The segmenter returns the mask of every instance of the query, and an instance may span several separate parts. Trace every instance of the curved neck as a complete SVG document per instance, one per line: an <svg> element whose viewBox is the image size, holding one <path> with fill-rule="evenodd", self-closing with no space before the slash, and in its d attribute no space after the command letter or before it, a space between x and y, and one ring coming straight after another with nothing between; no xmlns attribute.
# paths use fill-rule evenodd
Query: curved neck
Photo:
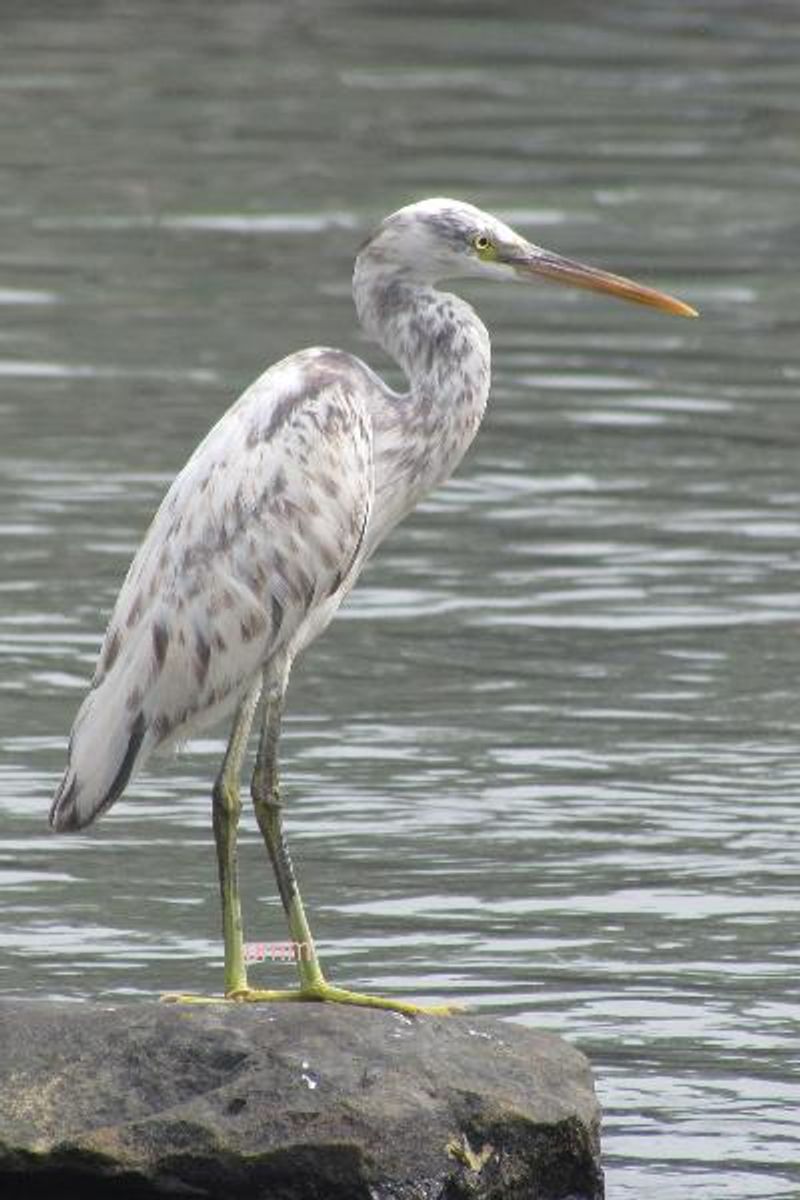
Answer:
<svg viewBox="0 0 800 1200"><path fill-rule="evenodd" d="M353 281L353 295L359 318L367 334L377 341L402 368L409 382L411 391L420 401L440 407L465 404L479 408L481 416L488 396L490 380L490 343L486 329L472 308L459 297L437 290L433 285L396 269L389 270L371 254L369 248L356 259Z"/></svg>
<svg viewBox="0 0 800 1200"><path fill-rule="evenodd" d="M367 247L356 261L353 289L357 311L365 330L400 364L408 379L411 389L405 396L385 392L373 411L376 471L374 519L370 526L368 553L425 495L451 475L474 438L484 413L490 387L490 344L487 331L471 307L460 298L437 290L432 284L395 270L389 271Z"/></svg>

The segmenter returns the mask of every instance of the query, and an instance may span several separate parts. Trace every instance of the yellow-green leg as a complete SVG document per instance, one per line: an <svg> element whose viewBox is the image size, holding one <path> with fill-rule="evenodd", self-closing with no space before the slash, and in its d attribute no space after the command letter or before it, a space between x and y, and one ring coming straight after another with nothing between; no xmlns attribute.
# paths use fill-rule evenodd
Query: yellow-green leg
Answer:
<svg viewBox="0 0 800 1200"><path fill-rule="evenodd" d="M327 982L321 969L294 872L283 828L278 769L278 748L282 711L282 695L276 690L271 692L267 684L265 688L263 725L251 790L256 815L273 867L282 903L287 919L300 978L300 987L296 990L273 990L245 989L236 998L254 1002L274 1000L303 1001L324 1001L395 1010L407 1014L428 1013L444 1014L453 1011L453 1006L437 1006L425 1007L336 987Z"/></svg>
<svg viewBox="0 0 800 1200"><path fill-rule="evenodd" d="M213 824L218 864L224 946L224 996L232 997L247 989L238 870L237 837L241 810L240 783L241 768L261 688L260 680L238 708L224 758L213 789ZM161 999L172 1002L201 1003L215 1002L217 998L179 994L167 994Z"/></svg>
<svg viewBox="0 0 800 1200"><path fill-rule="evenodd" d="M228 746L213 792L213 811L222 907L225 960L225 997L170 993L161 998L166 1001L197 1004L216 1003L225 1000L244 1002L281 1001L323 1001L394 1010L411 1015L421 1013L446 1014L458 1010L458 1006L423 1006L339 988L328 983L321 970L284 835L278 775L278 748L282 710L282 693L265 686L263 723L251 789L256 816L271 860L288 924L300 977L299 990L265 990L248 987L245 968L236 843L241 806L239 787L241 767L261 687L254 688L237 712Z"/></svg>

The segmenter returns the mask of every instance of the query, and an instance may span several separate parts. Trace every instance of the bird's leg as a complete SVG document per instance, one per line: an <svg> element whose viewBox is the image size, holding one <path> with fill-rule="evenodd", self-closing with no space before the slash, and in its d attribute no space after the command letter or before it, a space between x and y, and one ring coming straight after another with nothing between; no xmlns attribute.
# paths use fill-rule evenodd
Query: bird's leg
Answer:
<svg viewBox="0 0 800 1200"><path fill-rule="evenodd" d="M447 1014L457 1006L421 1006L335 987L327 982L320 967L291 860L282 824L282 809L278 771L278 748L282 710L282 695L266 687L264 719L251 790L257 819L272 863L283 907L288 921L293 953L297 963L300 977L300 989L288 991L245 989L235 998L250 1001L286 1000L325 1001L388 1009L410 1014L426 1013Z"/></svg>
<svg viewBox="0 0 800 1200"><path fill-rule="evenodd" d="M261 688L254 688L238 711L229 743L213 791L213 823L216 846L221 900L225 960L224 967L224 989L226 996L247 986L244 952L238 869L237 838L241 810L240 785L241 766Z"/></svg>
<svg viewBox="0 0 800 1200"><path fill-rule="evenodd" d="M326 986L296 880L283 828L278 766L278 750L282 713L282 694L265 689L264 718L251 788L256 817L270 857L292 940L292 950L297 962L300 975L301 992L322 988Z"/></svg>
<svg viewBox="0 0 800 1200"><path fill-rule="evenodd" d="M238 873L237 837L241 809L240 788L241 767L262 685L258 682L238 708L229 741L212 793L213 810L213 825L216 847L221 898L224 947L224 990L226 998L247 988ZM208 1002L211 997L167 993L162 1000L174 1002Z"/></svg>

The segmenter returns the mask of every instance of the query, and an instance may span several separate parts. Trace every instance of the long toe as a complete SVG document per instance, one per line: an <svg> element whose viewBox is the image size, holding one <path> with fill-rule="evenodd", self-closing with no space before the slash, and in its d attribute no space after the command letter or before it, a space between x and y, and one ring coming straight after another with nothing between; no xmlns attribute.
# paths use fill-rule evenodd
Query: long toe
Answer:
<svg viewBox="0 0 800 1200"><path fill-rule="evenodd" d="M160 996L161 1002L179 1004L210 1004L225 1003L227 998L221 995L217 996L210 996L195 994L173 993L167 993Z"/></svg>
<svg viewBox="0 0 800 1200"><path fill-rule="evenodd" d="M301 991L301 998L311 1001L346 1004L395 1011L408 1015L450 1015L463 1010L461 1006L455 1004L445 1005L421 1005L392 998L357 992L326 983Z"/></svg>

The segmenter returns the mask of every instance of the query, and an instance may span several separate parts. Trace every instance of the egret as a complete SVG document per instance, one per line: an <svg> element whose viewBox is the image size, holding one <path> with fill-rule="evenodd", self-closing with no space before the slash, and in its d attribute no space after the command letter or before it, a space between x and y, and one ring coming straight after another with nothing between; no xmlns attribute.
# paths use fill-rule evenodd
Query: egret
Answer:
<svg viewBox="0 0 800 1200"><path fill-rule="evenodd" d="M170 749L201 729L233 713L232 731L212 792L212 816L220 886L224 948L224 998L236 1001L304 1000L338 1002L406 1011L443 1011L335 987L322 973L283 830L278 754L284 698L293 661L328 625L377 547L418 502L451 475L475 437L485 410L490 386L490 340L471 305L436 285L458 277L567 283L687 317L698 315L689 305L659 291L542 249L473 205L448 199L428 199L402 208L384 219L357 254L353 279L354 303L363 329L403 368L409 390L395 393L360 359L335 348L310 348L285 357L258 378L212 428L170 486L129 569L113 610L91 685L72 727L66 770L52 804L49 823L58 831L80 830L110 808L154 752ZM242 927L237 856L241 770L255 714L261 726L250 792L296 952L299 989L261 990L248 985ZM214 997L174 995L167 1000L210 1002Z"/></svg>

